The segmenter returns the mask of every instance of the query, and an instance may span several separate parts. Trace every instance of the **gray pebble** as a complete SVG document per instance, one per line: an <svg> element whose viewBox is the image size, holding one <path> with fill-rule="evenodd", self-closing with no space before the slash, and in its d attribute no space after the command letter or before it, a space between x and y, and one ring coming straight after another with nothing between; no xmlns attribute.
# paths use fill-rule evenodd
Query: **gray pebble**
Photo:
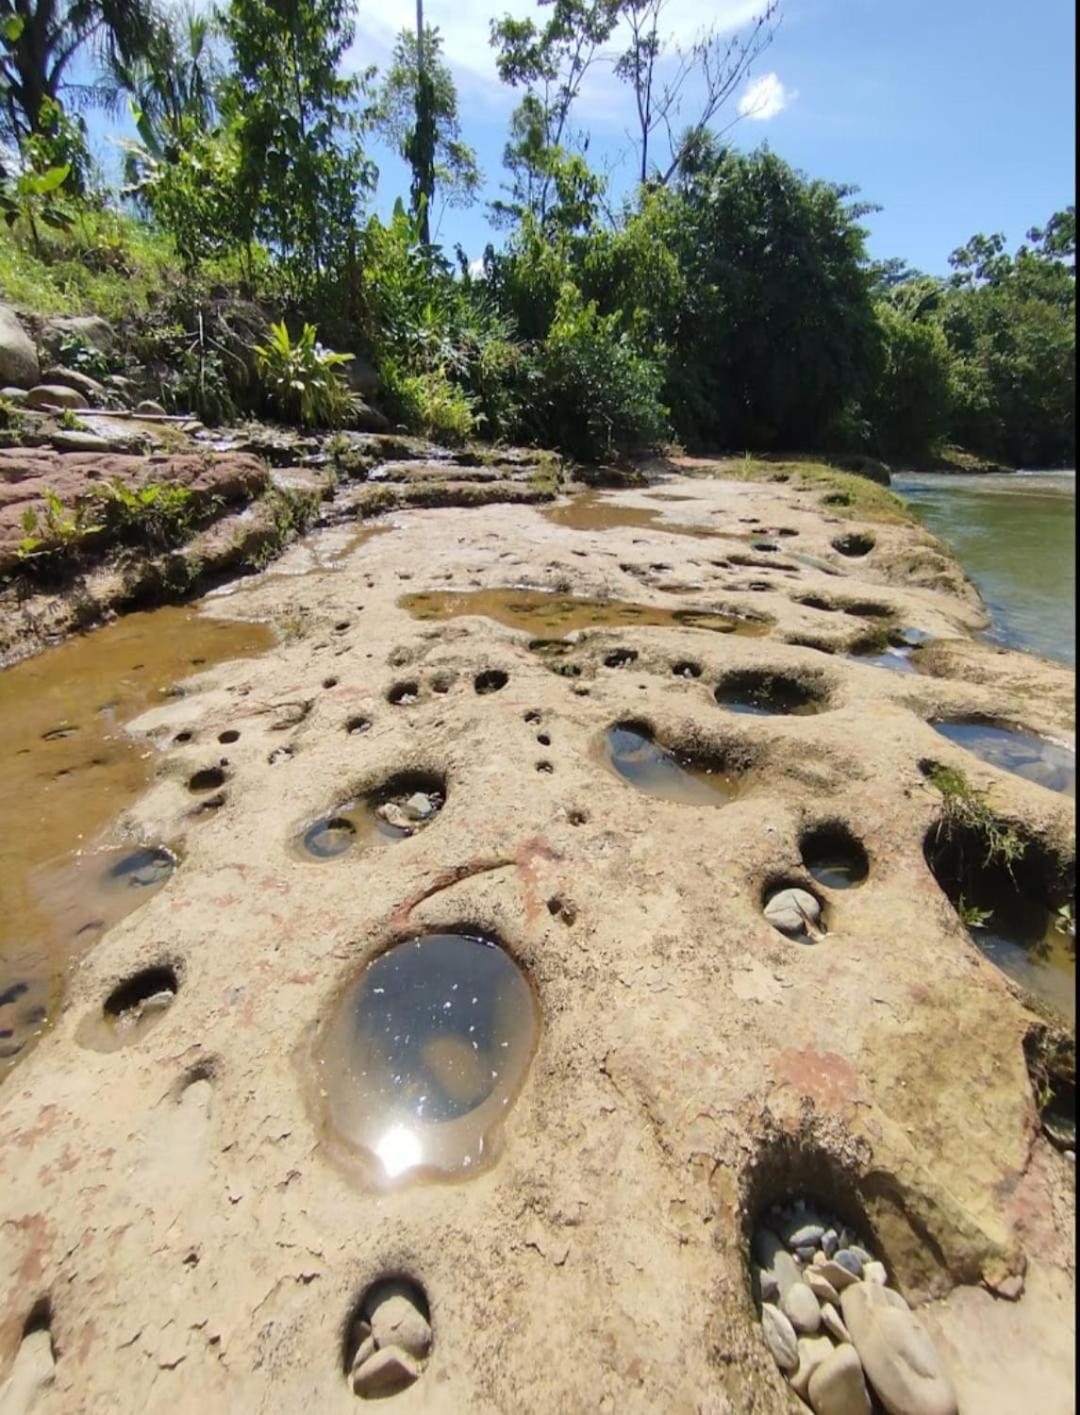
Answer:
<svg viewBox="0 0 1080 1415"><path fill-rule="evenodd" d="M789 1246L797 1250L804 1247L808 1247L813 1251L820 1243L824 1234L824 1230L820 1224L811 1223L800 1226L788 1238Z"/></svg>
<svg viewBox="0 0 1080 1415"><path fill-rule="evenodd" d="M864 1265L873 1261L872 1255L861 1247L855 1244L850 1244L847 1250L851 1253Z"/></svg>
<svg viewBox="0 0 1080 1415"><path fill-rule="evenodd" d="M794 1249L795 1255L799 1261L805 1264L812 1262L816 1251L812 1246L801 1246Z"/></svg>
<svg viewBox="0 0 1080 1415"><path fill-rule="evenodd" d="M767 1346L782 1371L791 1372L798 1367L798 1353L797 1340L794 1328L786 1316L774 1304L764 1303L762 1309L762 1329Z"/></svg>
<svg viewBox="0 0 1080 1415"><path fill-rule="evenodd" d="M832 1258L839 1246L839 1240L838 1235L835 1229L829 1228L823 1235L821 1242L821 1246L827 1257Z"/></svg>
<svg viewBox="0 0 1080 1415"><path fill-rule="evenodd" d="M833 1261L849 1272L856 1278L861 1278L863 1270L863 1261L849 1248L843 1248L838 1250L834 1256Z"/></svg>

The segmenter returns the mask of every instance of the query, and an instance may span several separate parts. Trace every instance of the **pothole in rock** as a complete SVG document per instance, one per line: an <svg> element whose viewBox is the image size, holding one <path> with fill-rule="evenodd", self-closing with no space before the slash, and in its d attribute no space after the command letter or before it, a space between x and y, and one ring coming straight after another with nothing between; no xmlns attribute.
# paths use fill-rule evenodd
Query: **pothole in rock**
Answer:
<svg viewBox="0 0 1080 1415"><path fill-rule="evenodd" d="M1074 798L1076 793L1076 772L1075 753L1066 747L1005 723L972 717L934 721L929 723L939 734L985 762L1052 790Z"/></svg>
<svg viewBox="0 0 1080 1415"><path fill-rule="evenodd" d="M578 597L553 591L521 588L431 592L406 595L397 604L419 619L439 620L471 615L487 617L511 629L534 633L550 641L584 629L608 627L689 627L724 633L758 636L767 633L770 621L721 611L688 609L670 610L628 601Z"/></svg>
<svg viewBox="0 0 1080 1415"><path fill-rule="evenodd" d="M772 670L738 670L726 674L715 689L714 698L719 705L733 712L757 715L810 715L824 710L827 704L827 692L821 680L808 674L799 677Z"/></svg>
<svg viewBox="0 0 1080 1415"><path fill-rule="evenodd" d="M605 667L615 669L628 666L636 662L639 656L637 651L629 649L621 648L606 655L603 661Z"/></svg>
<svg viewBox="0 0 1080 1415"><path fill-rule="evenodd" d="M194 794L199 794L217 790L224 785L226 779L224 771L219 767L208 767L196 771L187 782L188 790Z"/></svg>
<svg viewBox="0 0 1080 1415"><path fill-rule="evenodd" d="M171 964L161 963L140 970L113 989L106 999L100 1013L93 1013L83 1019L76 1033L77 1039L82 1045L97 1051L113 1051L141 1039L174 1003L179 987L178 973Z"/></svg>
<svg viewBox="0 0 1080 1415"><path fill-rule="evenodd" d="M826 822L812 827L804 832L800 840L800 848L803 864L817 883L829 889L846 889L862 883L868 875L869 865L867 854L862 844L842 822Z"/></svg>
<svg viewBox="0 0 1080 1415"><path fill-rule="evenodd" d="M955 1415L957 1404L948 1374L925 1328L900 1294L890 1284L885 1264L873 1256L868 1235L857 1232L824 1205L805 1197L770 1206L759 1218L752 1236L751 1282L765 1344L795 1393L816 1412L867 1415L874 1409Z"/></svg>
<svg viewBox="0 0 1080 1415"><path fill-rule="evenodd" d="M876 543L875 537L869 533L852 532L835 538L831 543L832 547L841 555L854 558L863 557L873 550Z"/></svg>
<svg viewBox="0 0 1080 1415"><path fill-rule="evenodd" d="M1075 1022L1076 945L1073 898L1075 861L1063 861L1038 840L1006 822L996 819L974 792L949 790L956 775L938 767L929 777L943 791L945 806L941 816L927 831L923 853L934 878L952 904L979 950L1024 989L1071 1023Z"/></svg>
<svg viewBox="0 0 1080 1415"><path fill-rule="evenodd" d="M783 881L768 886L762 896L762 910L765 918L777 931L794 940L806 944L816 943L827 933L825 911L821 900L801 883Z"/></svg>
<svg viewBox="0 0 1080 1415"><path fill-rule="evenodd" d="M531 987L519 967L497 941L463 932L432 932L399 943L370 962L343 994L316 1049L316 1071L327 1133L340 1157L358 1166L365 1181L377 1186L410 1177L425 1179L465 1179L495 1158L499 1127L522 1084L540 1031L538 1009Z"/></svg>
<svg viewBox="0 0 1080 1415"><path fill-rule="evenodd" d="M387 699L390 704L398 706L409 706L414 704L418 701L420 691L418 682L414 680L408 680L394 684L387 693Z"/></svg>
<svg viewBox="0 0 1080 1415"><path fill-rule="evenodd" d="M649 724L636 721L619 722L608 728L603 738L603 758L608 766L623 779L647 794L681 804L720 807L737 796L738 784L730 765L719 757L711 758L664 746L656 740Z"/></svg>
<svg viewBox="0 0 1080 1415"><path fill-rule="evenodd" d="M681 660L672 665L672 672L674 676L690 679L700 678L702 674L702 668L700 664L691 660Z"/></svg>
<svg viewBox="0 0 1080 1415"><path fill-rule="evenodd" d="M379 1399L397 1394L415 1382L425 1368L432 1344L431 1314L425 1293L419 1285L406 1277L383 1278L367 1289L347 1327L344 1357L345 1370L354 1393L365 1399Z"/></svg>
<svg viewBox="0 0 1080 1415"><path fill-rule="evenodd" d="M1075 1039L1058 1028L1040 1022L1029 1029L1024 1039L1025 1058L1043 1131L1054 1146L1075 1162L1076 1138L1076 1070Z"/></svg>
<svg viewBox="0 0 1080 1415"><path fill-rule="evenodd" d="M306 826L295 843L295 850L302 858L322 862L340 858L357 843L371 843L378 839L397 841L410 837L430 824L442 809L446 799L445 781L435 774L422 772L397 773L379 787L363 796L347 800Z"/></svg>
<svg viewBox="0 0 1080 1415"><path fill-rule="evenodd" d="M508 674L503 671L491 669L481 672L474 678L474 690L479 695L486 695L499 691L506 686L509 680Z"/></svg>

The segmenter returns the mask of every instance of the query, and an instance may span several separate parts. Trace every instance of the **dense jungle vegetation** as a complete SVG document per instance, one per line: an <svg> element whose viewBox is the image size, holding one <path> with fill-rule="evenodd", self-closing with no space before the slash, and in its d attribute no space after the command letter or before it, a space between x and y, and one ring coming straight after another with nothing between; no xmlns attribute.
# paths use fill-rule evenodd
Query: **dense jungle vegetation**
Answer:
<svg viewBox="0 0 1080 1415"><path fill-rule="evenodd" d="M689 50L672 52L660 37L663 0L544 0L532 20L492 19L491 36L500 78L521 96L506 135L504 184L490 211L501 237L484 252L482 273L431 240L431 213L444 204L480 201L484 183L461 133L458 98L437 29L402 33L386 73L348 71L344 59L357 34L350 0L232 0L211 12L155 8L152 0L0 0L0 297L31 313L99 313L122 325L129 358L157 372L156 393L169 408L195 408L207 421L254 413L347 426L357 407L327 349L363 354L381 377L380 407L395 421L449 442L475 436L552 445L582 459L608 458L677 440L688 448L862 452L893 461L930 462L948 445L1012 466L1074 464L1075 207L1052 213L1011 253L999 235L977 235L951 255L947 279L867 258L865 222L874 211L851 189L801 174L764 147L748 152L721 135L720 116L775 29L775 3L734 38L707 31ZM635 190L616 202L589 158L576 107L584 78L625 42L614 63L635 132ZM86 115L95 105L116 115L130 109L122 183L109 188L88 157ZM409 164L413 181L387 222L370 213L379 175L368 153L372 133L389 138Z"/></svg>

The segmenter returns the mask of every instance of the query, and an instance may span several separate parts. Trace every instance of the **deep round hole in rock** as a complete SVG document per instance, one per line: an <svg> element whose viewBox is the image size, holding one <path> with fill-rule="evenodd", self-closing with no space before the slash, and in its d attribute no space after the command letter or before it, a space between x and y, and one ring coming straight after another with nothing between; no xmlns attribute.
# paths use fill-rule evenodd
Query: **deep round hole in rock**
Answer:
<svg viewBox="0 0 1080 1415"><path fill-rule="evenodd" d="M412 1278L404 1275L383 1276L367 1288L346 1322L343 1345L343 1369L355 1394L365 1399L376 1399L394 1395L412 1385L422 1373L431 1351L433 1340L430 1308L424 1288Z"/></svg>
<svg viewBox="0 0 1080 1415"><path fill-rule="evenodd" d="M208 767L196 771L189 779L187 784L189 792L200 793L217 790L224 785L226 777L224 771L218 767Z"/></svg>
<svg viewBox="0 0 1080 1415"><path fill-rule="evenodd" d="M1050 1007L1055 1015L1074 1025L1076 1013L1075 876L1075 860L1058 854L1048 843L1014 823L996 818L977 798L963 798L967 805L948 804L924 837L924 857L933 876L956 911L976 947L1025 991ZM966 821L961 814L966 808L977 813ZM950 782L948 776L934 775L931 780Z"/></svg>
<svg viewBox="0 0 1080 1415"><path fill-rule="evenodd" d="M861 883L868 877L869 861L864 846L845 824L839 820L818 823L805 831L800 838L800 848L803 864L818 884L831 889L848 889Z"/></svg>
<svg viewBox="0 0 1080 1415"><path fill-rule="evenodd" d="M835 538L831 543L832 547L841 555L854 558L863 557L873 550L876 543L875 537L869 533L852 532Z"/></svg>
<svg viewBox="0 0 1080 1415"><path fill-rule="evenodd" d="M723 676L713 694L718 705L733 712L754 715L810 715L824 710L827 704L827 690L820 678L809 672L797 676L777 670L746 669L733 671Z"/></svg>
<svg viewBox="0 0 1080 1415"><path fill-rule="evenodd" d="M175 969L170 963L161 963L140 970L113 988L103 1003L100 1022L105 1025L92 1025L86 1030L84 1041L101 1049L110 1050L141 1035L167 1011L174 1001L179 987L179 980Z"/></svg>
<svg viewBox="0 0 1080 1415"><path fill-rule="evenodd" d="M815 944L825 936L828 930L827 908L821 898L801 879L782 876L767 882L761 894L761 905L764 918L778 932L801 944Z"/></svg>
<svg viewBox="0 0 1080 1415"><path fill-rule="evenodd" d="M737 795L738 785L735 760L719 752L712 754L670 747L657 740L651 724L641 720L626 720L614 724L605 732L601 747L602 761L621 778L645 793L668 801L689 805L714 807L724 805Z"/></svg>
<svg viewBox="0 0 1080 1415"><path fill-rule="evenodd" d="M399 705L406 706L411 705L417 701L419 696L419 684L413 680L398 683L392 686L387 695L387 700L393 705Z"/></svg>
<svg viewBox="0 0 1080 1415"><path fill-rule="evenodd" d="M509 680L508 674L501 670L491 669L478 673L474 679L474 691L480 695L486 695L499 691L506 686Z"/></svg>
<svg viewBox="0 0 1080 1415"><path fill-rule="evenodd" d="M465 1179L495 1158L500 1126L525 1077L539 1032L539 1011L527 977L497 939L464 929L420 934L393 945L367 965L342 994L316 1046L316 1075L327 1138L337 1156L356 1167L367 1183L380 1187L406 1178Z"/></svg>

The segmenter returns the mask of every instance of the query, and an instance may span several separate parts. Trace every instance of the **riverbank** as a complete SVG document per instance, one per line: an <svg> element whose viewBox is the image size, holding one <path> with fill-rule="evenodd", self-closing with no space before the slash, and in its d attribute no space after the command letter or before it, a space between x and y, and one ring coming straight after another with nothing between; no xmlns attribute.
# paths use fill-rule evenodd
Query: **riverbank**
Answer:
<svg viewBox="0 0 1080 1415"><path fill-rule="evenodd" d="M1046 1415L1072 1410L1074 1166L1039 1121L1060 1084L1070 1027L981 952L957 911L956 869L941 840L984 845L987 819L1023 843L1022 906L1040 918L1071 900L1075 850L1068 794L976 758L933 725L984 718L1073 742L1073 677L1063 667L975 639L987 616L957 562L881 488L794 463L753 465L682 458L648 466L646 486L535 505L405 508L306 534L261 574L222 586L202 606L208 616L270 626L274 648L201 671L128 725L154 781L126 806L107 843L167 851L175 865L151 867L147 902L111 926L74 969L53 1025L4 1081L2 1359L26 1367L34 1331L49 1328L52 1359L38 1409L351 1408L352 1317L377 1278L405 1274L424 1291L434 1339L425 1369L396 1404L417 1409L791 1410L794 1398L763 1341L748 1278L750 1232L768 1204L809 1190L863 1234L927 1327L966 1411L1015 1412L1036 1388ZM324 1041L342 991L387 947L427 931L460 931L499 942L529 981L539 1038L485 1153L452 1184L372 1184L335 1119ZM813 943L774 928L762 905L789 885L809 891L822 911ZM607 730L617 725L668 754L653 773L621 770ZM850 889L813 872L820 844L866 862ZM365 803L414 811L398 834L363 824ZM681 769L710 779L717 804L672 781Z"/></svg>

